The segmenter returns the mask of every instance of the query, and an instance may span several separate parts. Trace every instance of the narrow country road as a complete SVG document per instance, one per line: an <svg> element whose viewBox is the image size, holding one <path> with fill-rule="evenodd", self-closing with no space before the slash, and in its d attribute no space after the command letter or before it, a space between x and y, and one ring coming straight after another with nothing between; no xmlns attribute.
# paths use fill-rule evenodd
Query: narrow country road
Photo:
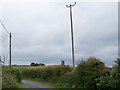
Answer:
<svg viewBox="0 0 120 90"><path fill-rule="evenodd" d="M24 83L25 88L27 88L27 90L56 90L52 88L54 87L52 87L48 86L41 83L36 82L28 80L22 80L23 85Z"/></svg>

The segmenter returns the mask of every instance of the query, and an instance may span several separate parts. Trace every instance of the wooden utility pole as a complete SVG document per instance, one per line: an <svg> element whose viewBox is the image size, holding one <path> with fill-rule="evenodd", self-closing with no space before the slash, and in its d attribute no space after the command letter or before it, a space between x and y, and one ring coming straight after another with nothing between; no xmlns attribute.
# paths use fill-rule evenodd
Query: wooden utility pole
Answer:
<svg viewBox="0 0 120 90"><path fill-rule="evenodd" d="M70 16L71 28L71 34L72 46L72 56L73 68L75 67L74 52L74 40L73 31L73 27L72 14L72 8L75 4L76 6L76 1L73 5L71 4L65 6L68 8L70 8Z"/></svg>
<svg viewBox="0 0 120 90"><path fill-rule="evenodd" d="M9 54L10 53L9 57L10 61L9 67L10 65L10 73L11 71L11 40L12 36L10 32L9 36L10 34L10 41L9 46L10 44L9 49L10 49L9 52L10 50Z"/></svg>

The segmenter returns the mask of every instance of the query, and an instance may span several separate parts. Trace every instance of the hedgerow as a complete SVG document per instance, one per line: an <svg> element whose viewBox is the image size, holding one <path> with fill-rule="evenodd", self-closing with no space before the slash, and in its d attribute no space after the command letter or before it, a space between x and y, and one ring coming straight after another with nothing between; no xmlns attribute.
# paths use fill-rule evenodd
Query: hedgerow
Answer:
<svg viewBox="0 0 120 90"><path fill-rule="evenodd" d="M21 75L18 69L17 68L13 68L12 67L11 72L10 74L9 68L5 67L4 69L3 67L2 74L2 90L7 90L11 88L11 90L15 90L20 89L22 85L21 85L20 81L21 83Z"/></svg>
<svg viewBox="0 0 120 90"><path fill-rule="evenodd" d="M38 66L40 67L35 67L21 68L21 70L24 78L25 77L38 78L46 80L50 79L51 78L55 78L53 79L58 78L60 77L68 72L70 72L72 69L68 66Z"/></svg>

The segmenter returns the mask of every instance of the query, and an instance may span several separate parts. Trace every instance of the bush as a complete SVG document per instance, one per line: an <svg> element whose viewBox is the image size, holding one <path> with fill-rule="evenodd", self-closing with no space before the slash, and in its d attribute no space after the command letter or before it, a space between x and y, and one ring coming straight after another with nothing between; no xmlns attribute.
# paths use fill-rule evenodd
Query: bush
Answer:
<svg viewBox="0 0 120 90"><path fill-rule="evenodd" d="M18 90L16 89L20 88L20 84L17 82L16 77L8 72L8 69L5 70L5 68L2 72L2 90L8 90L8 88L12 88L12 90Z"/></svg>
<svg viewBox="0 0 120 90"><path fill-rule="evenodd" d="M21 82L22 76L22 75L21 71L17 68L16 69L15 67L11 69L11 74L15 75L16 78L18 82Z"/></svg>
<svg viewBox="0 0 120 90"><path fill-rule="evenodd" d="M62 85L60 85L64 88L67 88L65 87L69 88L73 88L74 86L74 88L79 86L77 84L79 79L77 78L79 78L74 70L73 72L69 72L61 77L59 80L60 83L61 81ZM77 83L76 84L76 82L77 82Z"/></svg>
<svg viewBox="0 0 120 90"><path fill-rule="evenodd" d="M104 73L106 68L104 63L102 62L98 59L94 57L90 57L92 58L89 58L85 61L81 61L76 68L76 69L71 72L68 73L64 75L64 76L60 78L61 83L63 83L62 87L63 85L63 88L65 83L67 86L67 87L72 88L70 87L75 88L91 88L96 89L97 87L97 81L98 83L97 79L101 77Z"/></svg>
<svg viewBox="0 0 120 90"><path fill-rule="evenodd" d="M75 74L77 74L79 78L77 79L79 80L78 83L80 87L91 88L92 88L96 89L97 87L97 79L101 77L99 76L102 76L103 75L106 68L105 64L98 59L94 57L91 57L89 58L85 61L81 61L76 70L77 73Z"/></svg>

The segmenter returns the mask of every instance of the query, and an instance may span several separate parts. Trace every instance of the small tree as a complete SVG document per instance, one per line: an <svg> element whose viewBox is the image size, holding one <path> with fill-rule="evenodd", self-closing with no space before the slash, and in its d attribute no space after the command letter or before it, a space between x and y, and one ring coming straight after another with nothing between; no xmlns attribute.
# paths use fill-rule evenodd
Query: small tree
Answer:
<svg viewBox="0 0 120 90"><path fill-rule="evenodd" d="M36 62L35 66L39 66L38 62L37 64Z"/></svg>
<svg viewBox="0 0 120 90"><path fill-rule="evenodd" d="M39 66L45 66L45 64L41 63L39 63Z"/></svg>
<svg viewBox="0 0 120 90"><path fill-rule="evenodd" d="M33 62L29 65L31 66L35 66L35 63Z"/></svg>
<svg viewBox="0 0 120 90"><path fill-rule="evenodd" d="M45 64L41 63L37 64L39 63L35 63L33 62L29 65L32 66L45 66Z"/></svg>

